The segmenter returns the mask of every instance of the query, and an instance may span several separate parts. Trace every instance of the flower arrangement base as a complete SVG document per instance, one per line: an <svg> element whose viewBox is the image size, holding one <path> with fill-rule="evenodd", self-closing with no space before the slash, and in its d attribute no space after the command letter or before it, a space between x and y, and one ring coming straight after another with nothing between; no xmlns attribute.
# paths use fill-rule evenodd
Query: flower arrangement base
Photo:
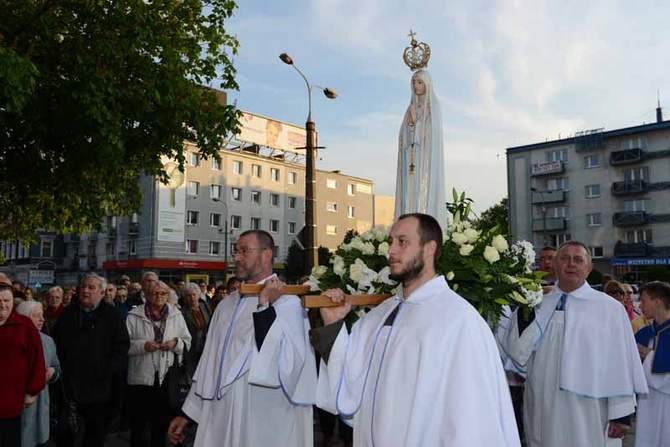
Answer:
<svg viewBox="0 0 670 447"><path fill-rule="evenodd" d="M332 302L330 298L324 295L307 295L310 291L310 285L285 285L282 290L283 294L301 296L301 300L303 308L309 308L335 307L338 305ZM359 295L345 295L353 306L376 306L391 296L388 294L363 294ZM239 290L241 295L259 295L265 285L255 284L242 284Z"/></svg>

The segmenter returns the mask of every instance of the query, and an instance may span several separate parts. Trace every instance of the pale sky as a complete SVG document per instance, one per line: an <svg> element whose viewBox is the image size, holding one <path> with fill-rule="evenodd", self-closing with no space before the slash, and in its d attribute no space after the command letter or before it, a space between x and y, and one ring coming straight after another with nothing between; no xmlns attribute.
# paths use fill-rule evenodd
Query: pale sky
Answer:
<svg viewBox="0 0 670 447"><path fill-rule="evenodd" d="M286 51L312 84L334 88L341 96L331 101L314 89L311 112L319 133L319 144L328 148L319 152L318 169L333 170L374 180L376 194L395 194L398 131L410 98L410 71L401 58L411 29L417 32L417 40L430 44L432 55L428 68L442 107L448 191L455 187L475 200L475 209L481 212L507 195L505 148L570 136L579 131L600 128L608 130L653 122L659 91L662 106L670 106L670 83L668 53L670 4L659 0L619 1L592 0L412 1L382 0L240 0L234 18L227 23L227 30L236 35L242 45L234 60L241 90L228 95L243 110L303 126L307 115L307 90L297 72L279 60L279 54Z"/></svg>

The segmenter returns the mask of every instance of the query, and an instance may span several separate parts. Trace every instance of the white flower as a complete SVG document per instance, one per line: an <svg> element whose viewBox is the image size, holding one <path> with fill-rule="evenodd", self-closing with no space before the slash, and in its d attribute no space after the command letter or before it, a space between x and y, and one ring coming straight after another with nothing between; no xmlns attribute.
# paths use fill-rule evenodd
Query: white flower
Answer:
<svg viewBox="0 0 670 447"><path fill-rule="evenodd" d="M494 247L490 246L486 246L483 255L486 260L491 264L492 264L499 260L500 256L498 252Z"/></svg>
<svg viewBox="0 0 670 447"><path fill-rule="evenodd" d="M321 291L319 281L312 275L310 275L308 280L302 285L309 285L310 287L310 291L313 292L317 291Z"/></svg>
<svg viewBox="0 0 670 447"><path fill-rule="evenodd" d="M341 277L343 277L343 276L346 271L346 269L343 258L337 255L334 256L333 269L334 273Z"/></svg>
<svg viewBox="0 0 670 447"><path fill-rule="evenodd" d="M367 255L371 255L375 254L375 249L374 245L370 242L365 242L367 243L364 243L362 248L361 250L362 254Z"/></svg>
<svg viewBox="0 0 670 447"><path fill-rule="evenodd" d="M447 273L446 278L449 281L451 281L455 276L454 272L452 271L451 271Z"/></svg>
<svg viewBox="0 0 670 447"><path fill-rule="evenodd" d="M537 306L541 302L543 298L543 294L541 290L537 291L529 289L523 288L523 292L528 305L528 306L533 307Z"/></svg>
<svg viewBox="0 0 670 447"><path fill-rule="evenodd" d="M377 249L377 253L380 255L389 257L388 256L389 246L388 242L384 242L386 241L380 243Z"/></svg>
<svg viewBox="0 0 670 447"><path fill-rule="evenodd" d="M320 265L318 266L314 266L312 269L311 275L316 279L320 279L327 271L329 269L325 266Z"/></svg>
<svg viewBox="0 0 670 447"><path fill-rule="evenodd" d="M375 234L377 241L381 242L385 241L388 237L389 236L389 232L385 229L377 227L376 227L371 231Z"/></svg>
<svg viewBox="0 0 670 447"><path fill-rule="evenodd" d="M352 247L350 248L356 249L361 251L363 250L364 242L358 237L356 237L352 239L349 245Z"/></svg>
<svg viewBox="0 0 670 447"><path fill-rule="evenodd" d="M468 228L462 233L466 236L469 243L473 243L477 241L478 238L480 233L476 230L471 228Z"/></svg>
<svg viewBox="0 0 670 447"><path fill-rule="evenodd" d="M390 272L391 274L390 266L385 266L387 267L382 268L378 274L377 281L382 283L385 284L392 285L396 285L397 283L396 281L389 278Z"/></svg>
<svg viewBox="0 0 670 447"><path fill-rule="evenodd" d="M505 238L501 235L497 235L493 238L492 242L492 246L500 253L504 252L505 251L509 248L508 244Z"/></svg>
<svg viewBox="0 0 670 447"><path fill-rule="evenodd" d="M347 252L351 250L352 248L350 244L346 244L344 243L339 246L339 249L343 249L342 250Z"/></svg>
<svg viewBox="0 0 670 447"><path fill-rule="evenodd" d="M366 269L369 269L361 259L356 259L355 263L350 266L349 269L350 278L356 283L358 284L362 279Z"/></svg>
<svg viewBox="0 0 670 447"><path fill-rule="evenodd" d="M346 286L348 293L349 294L354 295L358 295L362 294L362 292L353 288L351 285L347 284Z"/></svg>
<svg viewBox="0 0 670 447"><path fill-rule="evenodd" d="M461 246L459 252L461 256L467 256L471 253L474 248L474 246L469 244L465 244Z"/></svg>
<svg viewBox="0 0 670 447"><path fill-rule="evenodd" d="M465 244L468 240L467 236L462 233L456 232L452 234L452 239L457 245L461 245Z"/></svg>
<svg viewBox="0 0 670 447"><path fill-rule="evenodd" d="M370 241L374 239L375 239L375 234L371 231L366 231L361 235L361 239L364 241Z"/></svg>
<svg viewBox="0 0 670 447"><path fill-rule="evenodd" d="M519 280L511 275L503 274L503 278L507 283L514 284L519 283Z"/></svg>

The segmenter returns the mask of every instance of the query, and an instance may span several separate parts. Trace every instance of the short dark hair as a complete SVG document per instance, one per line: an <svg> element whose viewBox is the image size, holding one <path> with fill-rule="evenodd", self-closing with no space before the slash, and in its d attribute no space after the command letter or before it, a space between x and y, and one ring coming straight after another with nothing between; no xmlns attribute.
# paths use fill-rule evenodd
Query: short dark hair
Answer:
<svg viewBox="0 0 670 447"><path fill-rule="evenodd" d="M442 246L443 236L442 230L439 224L435 218L429 215L421 213L410 213L401 215L398 219L398 221L408 218L416 218L419 223L419 231L420 241L422 246L431 241L436 242L436 247L434 259L435 264L440 259Z"/></svg>
<svg viewBox="0 0 670 447"><path fill-rule="evenodd" d="M271 235L267 232L263 230L247 230L240 234L240 238L248 235L253 234L256 236L260 246L260 248L274 250L274 245L275 247L274 241Z"/></svg>
<svg viewBox="0 0 670 447"><path fill-rule="evenodd" d="M551 246L546 246L542 248L538 253L541 253L547 251L552 251L556 252L557 251L555 247Z"/></svg>
<svg viewBox="0 0 670 447"><path fill-rule="evenodd" d="M240 282L238 278L234 277L230 277L227 281L226 286L228 288L232 287L235 282Z"/></svg>
<svg viewBox="0 0 670 447"><path fill-rule="evenodd" d="M565 247L568 246L577 246L582 247L585 251L587 255L587 258L590 264L592 262L591 253L591 251L588 246L584 243L580 241L574 240L570 240L563 243L558 247L557 254Z"/></svg>
<svg viewBox="0 0 670 447"><path fill-rule="evenodd" d="M665 305L666 309L670 309L670 286L668 283L659 281L655 281L644 284L640 289L639 292L640 297L645 292L651 297L657 299L661 299Z"/></svg>

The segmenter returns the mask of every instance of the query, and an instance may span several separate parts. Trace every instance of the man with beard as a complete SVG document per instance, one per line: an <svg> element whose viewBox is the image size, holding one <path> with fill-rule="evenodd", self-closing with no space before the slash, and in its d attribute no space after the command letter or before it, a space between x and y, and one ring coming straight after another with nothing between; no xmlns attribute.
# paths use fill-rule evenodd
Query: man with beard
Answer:
<svg viewBox="0 0 670 447"><path fill-rule="evenodd" d="M312 340L322 359L317 391L317 405L353 423L354 445L407 446L520 446L508 387L495 341L487 324L470 304L450 289L444 277L436 275L435 264L441 255L442 229L433 217L419 213L401 215L392 228L389 255L392 278L400 282L394 297L388 299L357 321L349 331L342 321L351 308L340 289L331 289L325 293L340 307L320 309L325 326L312 331Z"/></svg>
<svg viewBox="0 0 670 447"><path fill-rule="evenodd" d="M176 444L183 441L188 418L198 423L195 441L195 447L225 446L236 447L272 446L313 447L313 429L312 408L316 386L316 364L308 337L309 322L297 296L281 294L283 283L272 273L274 242L269 233L261 230L250 230L241 234L234 249L235 277L246 283L265 285L260 295L242 295L236 291L220 302L212 320L203 352L193 378L193 384L182 409L183 415L174 419L168 430L169 439Z"/></svg>

